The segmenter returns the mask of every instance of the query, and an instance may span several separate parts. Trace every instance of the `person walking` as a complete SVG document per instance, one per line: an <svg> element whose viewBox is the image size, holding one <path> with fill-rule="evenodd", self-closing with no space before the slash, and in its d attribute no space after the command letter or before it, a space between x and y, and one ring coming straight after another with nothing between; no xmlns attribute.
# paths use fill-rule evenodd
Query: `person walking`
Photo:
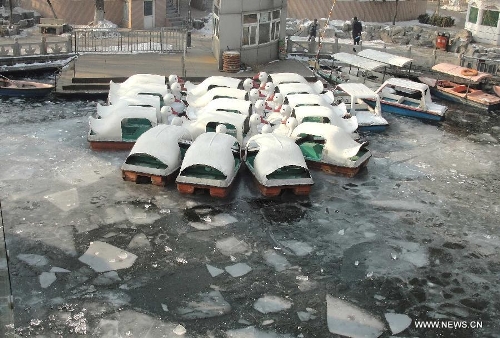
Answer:
<svg viewBox="0 0 500 338"><path fill-rule="evenodd" d="M318 27L317 19L314 19L314 21L309 27L309 36L308 41L312 41L311 40L315 41L317 33Z"/></svg>
<svg viewBox="0 0 500 338"><path fill-rule="evenodd" d="M353 46L353 51L356 52L357 52L355 46L360 44L361 39L362 25L360 21L357 20L359 19L355 16L353 19L352 26L352 33L354 48Z"/></svg>

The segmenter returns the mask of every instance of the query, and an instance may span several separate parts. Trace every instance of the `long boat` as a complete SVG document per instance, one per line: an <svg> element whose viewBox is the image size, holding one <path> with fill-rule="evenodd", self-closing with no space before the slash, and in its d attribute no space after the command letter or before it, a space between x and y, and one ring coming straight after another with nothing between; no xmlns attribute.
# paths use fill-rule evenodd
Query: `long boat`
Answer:
<svg viewBox="0 0 500 338"><path fill-rule="evenodd" d="M438 73L436 78L420 77L418 79L429 86L433 95L439 98L450 101L464 104L489 111L500 110L500 97L487 93L480 89L476 88L482 81L490 77L491 74L476 71L476 70L463 67L456 65L445 63L440 63L431 68ZM451 76L452 80L448 80Z"/></svg>
<svg viewBox="0 0 500 338"><path fill-rule="evenodd" d="M431 98L431 93L427 84L421 83L399 78L390 78L383 83L375 92L379 95L382 109L382 113L393 113L409 117L413 117L426 120L437 121L443 120L447 107L433 102ZM376 101L372 99L367 98L363 100L372 107L376 107Z"/></svg>
<svg viewBox="0 0 500 338"><path fill-rule="evenodd" d="M50 94L54 90L54 86L49 84L32 81L18 80L12 80L0 75L0 96L15 97L27 97L31 98L44 97Z"/></svg>

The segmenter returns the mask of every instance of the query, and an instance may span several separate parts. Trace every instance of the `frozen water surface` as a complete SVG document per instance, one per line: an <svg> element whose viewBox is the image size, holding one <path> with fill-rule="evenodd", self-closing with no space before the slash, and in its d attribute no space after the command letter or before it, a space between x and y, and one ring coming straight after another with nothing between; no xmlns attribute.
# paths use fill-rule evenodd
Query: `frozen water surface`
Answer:
<svg viewBox="0 0 500 338"><path fill-rule="evenodd" d="M233 277L240 277L247 274L248 273L252 270L250 266L244 263L238 263L233 265L225 267L225 270Z"/></svg>
<svg viewBox="0 0 500 338"><path fill-rule="evenodd" d="M129 152L92 152L86 140L89 115L95 112L96 101L0 100L0 153L5 161L0 161L0 195L6 243L9 253L8 264L13 293L16 332L19 336L56 337L278 337L330 337L339 328L388 336L402 329L398 336L475 338L496 337L500 331L500 289L498 285L500 243L498 192L500 188L500 118L497 113L478 112L451 105L445 122L436 124L384 114L391 125L385 133L365 135L373 155L366 169L353 179L312 171L315 183L309 197L297 197L287 192L275 198L262 198L247 170L242 170L228 199L211 199L207 194L179 195L174 184L162 187L123 181L120 167ZM414 327L417 320L483 321L483 328L454 331ZM225 269L240 263L252 268L251 272L235 279ZM183 336L173 333L179 324L186 329ZM194 321L183 317L178 309L197 317ZM358 324L359 317L367 320L355 328L346 324ZM103 243L98 250L89 243Z"/></svg>

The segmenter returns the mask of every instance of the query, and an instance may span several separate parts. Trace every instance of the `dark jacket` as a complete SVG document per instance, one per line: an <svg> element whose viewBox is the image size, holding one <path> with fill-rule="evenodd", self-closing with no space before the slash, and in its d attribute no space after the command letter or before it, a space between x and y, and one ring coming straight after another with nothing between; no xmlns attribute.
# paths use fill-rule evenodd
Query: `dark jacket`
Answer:
<svg viewBox="0 0 500 338"><path fill-rule="evenodd" d="M357 36L361 35L362 29L362 25L360 21L355 20L353 23L352 28L352 34L353 38L357 37Z"/></svg>
<svg viewBox="0 0 500 338"><path fill-rule="evenodd" d="M312 36L316 36L317 31L318 27L318 23L312 23L309 27L309 35Z"/></svg>

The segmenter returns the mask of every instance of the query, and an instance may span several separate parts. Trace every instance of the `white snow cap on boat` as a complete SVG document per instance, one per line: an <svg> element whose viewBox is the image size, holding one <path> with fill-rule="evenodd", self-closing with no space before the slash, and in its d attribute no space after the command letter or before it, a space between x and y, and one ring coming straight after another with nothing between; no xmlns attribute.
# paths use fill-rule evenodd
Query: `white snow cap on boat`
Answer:
<svg viewBox="0 0 500 338"><path fill-rule="evenodd" d="M278 85L286 83L308 83L308 81L301 75L296 73L288 72L284 72L280 73L275 73L269 74L269 78L270 77L272 82L276 85Z"/></svg>
<svg viewBox="0 0 500 338"><path fill-rule="evenodd" d="M212 100L216 98L221 97L240 99L245 99L247 93L245 90L234 88L216 87L209 90L201 96L197 96L188 94L186 100L190 106L197 107L202 107L208 104Z"/></svg>
<svg viewBox="0 0 500 338"><path fill-rule="evenodd" d="M230 182L235 175L235 159L232 150L233 146L239 142L232 136L224 133L209 132L199 135L198 137L187 150L181 167L181 173L177 179L177 182L186 182L189 180L182 176L182 171L187 168L194 165L204 165L212 167L223 173L227 177L226 181Z"/></svg>
<svg viewBox="0 0 500 338"><path fill-rule="evenodd" d="M318 136L326 140L323 150L322 160L328 163L350 167L354 166L354 162L350 159L359 153L359 151L363 145L353 140L350 135L340 128L333 125L310 122L305 122L297 126L292 133L292 137L299 138L301 134Z"/></svg>
<svg viewBox="0 0 500 338"><path fill-rule="evenodd" d="M95 140L118 141L122 141L122 131L121 124L122 120L130 118L140 118L150 120L152 127L157 126L157 113L155 108L149 107L132 107L126 106L105 118L97 119L93 117L89 117L89 122L90 128L89 135L89 139Z"/></svg>
<svg viewBox="0 0 500 338"><path fill-rule="evenodd" d="M131 86L135 86L141 84L148 84L165 85L166 83L166 77L162 75L152 74L134 74L126 79L122 84L124 87Z"/></svg>
<svg viewBox="0 0 500 338"><path fill-rule="evenodd" d="M235 78L222 76L211 76L206 78L200 83L196 85L188 81L184 84L188 94L192 94L194 96L200 96L204 94L208 91L210 86L218 87L237 88L243 80Z"/></svg>
<svg viewBox="0 0 500 338"><path fill-rule="evenodd" d="M246 100L227 98L218 98L211 101L205 106L199 109L188 107L186 112L189 114L195 114L196 116L204 114L208 112L215 111L225 111L232 112L237 111L241 114L247 116L251 113L251 102Z"/></svg>
<svg viewBox="0 0 500 338"><path fill-rule="evenodd" d="M246 147L247 151L259 149L254 161L255 175L258 181L264 185L269 186L270 181L266 176L281 168L288 166L295 166L305 168L308 172L308 169L302 153L298 145L290 138L285 136L277 135L273 133L266 133L253 136L248 141ZM308 178L304 184L313 184L312 179Z"/></svg>
<svg viewBox="0 0 500 338"><path fill-rule="evenodd" d="M293 94L321 94L324 90L324 84L319 80L314 83L287 83L281 84L276 87L280 93L281 93L285 96Z"/></svg>
<svg viewBox="0 0 500 338"><path fill-rule="evenodd" d="M169 89L166 85L152 84L140 84L133 86L124 86L121 84L113 84L111 81L110 86L110 90L108 94L108 103L115 104L120 101L124 97L134 97L138 95L144 95L148 94L151 95L155 95L163 97L165 94L169 93Z"/></svg>
<svg viewBox="0 0 500 338"><path fill-rule="evenodd" d="M294 94L286 96L286 100L292 108L302 105L311 106L315 105L320 106L331 106L333 99L328 98L323 95L311 94Z"/></svg>
<svg viewBox="0 0 500 338"><path fill-rule="evenodd" d="M334 125L342 129L348 133L353 133L357 130L358 126L358 122L356 117L352 116L348 118L343 118L344 113L339 107L327 106L301 106L294 109L295 115L299 123L302 123L303 120L308 117L326 117L330 120L330 124Z"/></svg>
<svg viewBox="0 0 500 338"><path fill-rule="evenodd" d="M166 169L160 169L135 165L127 164L127 159L122 166L122 170L138 171L156 175L169 175L179 168L181 164L181 152L178 144L179 140L189 141L193 140L188 130L182 126L172 125L158 125L143 133L136 141L127 158L135 155L144 154L157 159L168 166Z"/></svg>

